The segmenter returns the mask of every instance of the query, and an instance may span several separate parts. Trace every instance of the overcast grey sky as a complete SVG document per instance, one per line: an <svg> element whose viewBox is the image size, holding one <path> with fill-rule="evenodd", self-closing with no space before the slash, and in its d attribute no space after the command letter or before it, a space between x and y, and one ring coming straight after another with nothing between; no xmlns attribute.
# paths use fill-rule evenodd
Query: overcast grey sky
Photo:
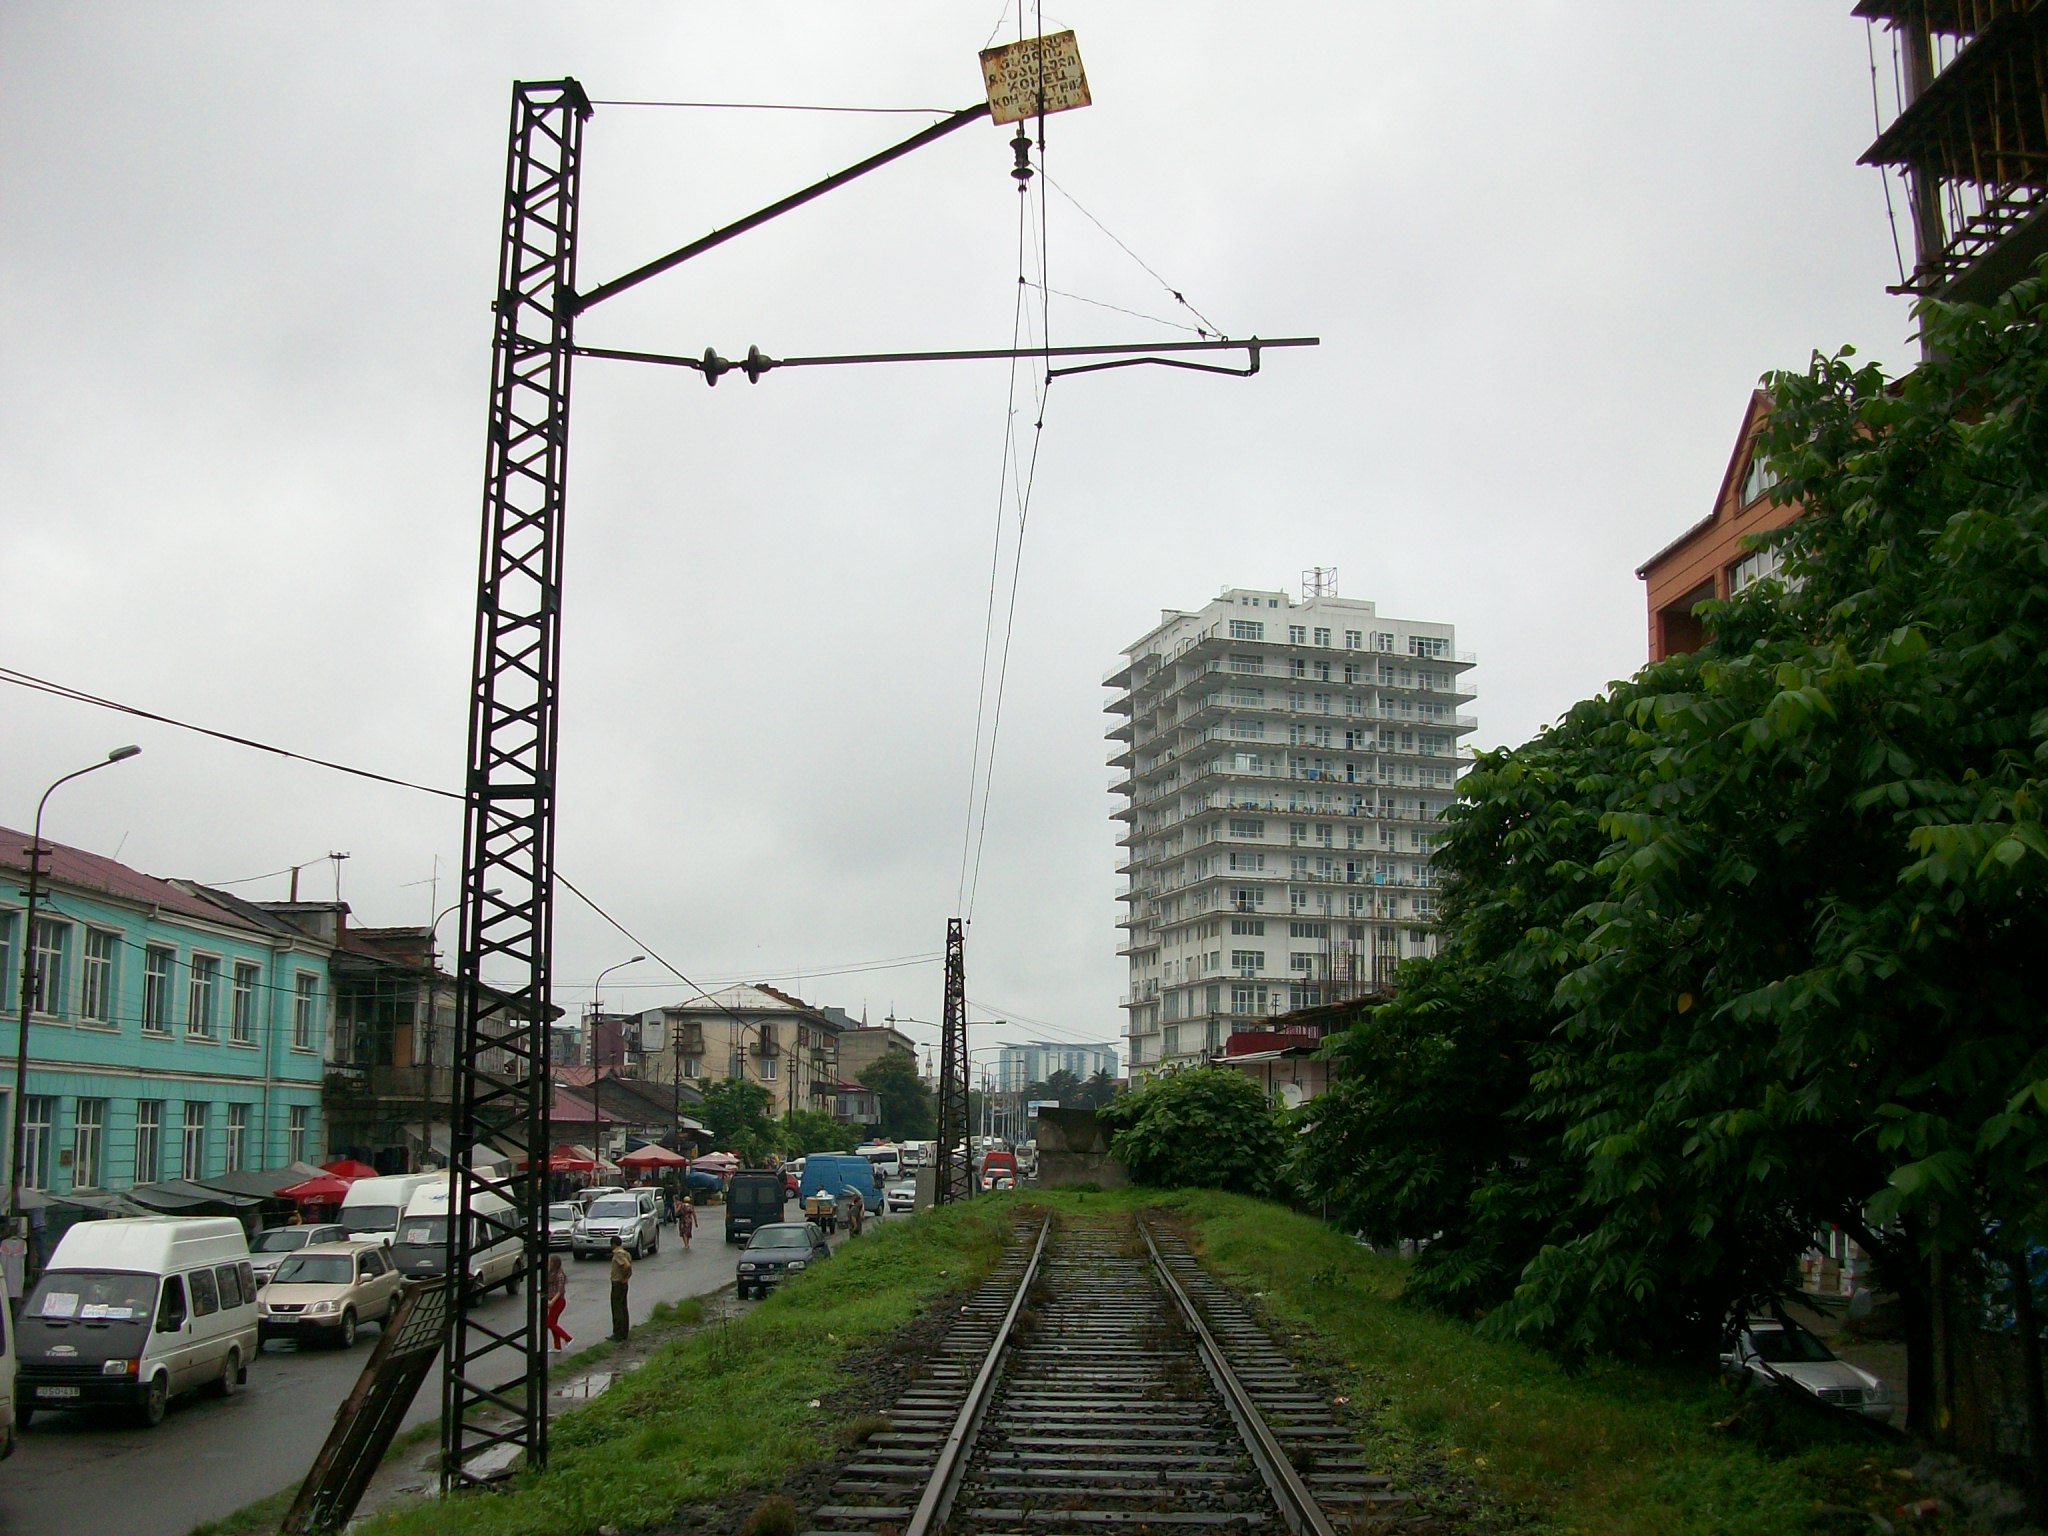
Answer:
<svg viewBox="0 0 2048 1536"><path fill-rule="evenodd" d="M1068 0L1043 25L1077 30L1096 105L1048 120L1047 279L1054 344L1167 338L1185 300L1230 335L1320 335L1247 381L1140 367L1057 381L1045 402L967 968L974 1042L1120 1035L1116 850L1101 679L1165 608L1196 608L1228 585L1293 588L1317 564L1393 616L1452 621L1478 666L1477 745L1519 741L1642 660L1646 622L1635 567L1708 510L1757 375L1845 343L1898 367L1911 356L1880 179L1854 162L1874 135L1865 28L1843 0L1265 4ZM959 108L979 99L976 51L1019 32L995 3L114 3L14 0L0 10L0 665L182 719L434 786L461 783L493 284L511 81L577 76L594 99ZM558 868L696 981L767 980L857 1014L938 1018L944 924L960 902L984 615L1017 555L1016 507L1001 500L1011 377L1000 363L793 371L707 390L693 374L586 361L577 368L566 557ZM1018 212L1005 131L981 123L589 314L580 341L651 350L792 355L1009 345L1018 290ZM131 739L144 756L57 792L47 834L156 874L232 883L345 849L340 888L361 924L421 923L456 897L460 806L0 685L0 823L25 828L47 783ZM581 281L587 288L904 137L925 118L602 106L587 126ZM640 950L563 891L556 918L557 1001L580 1013L599 970ZM676 1001L689 991L652 958L606 981L608 1008ZM233 886L253 899L283 897L283 876ZM334 891L325 862L303 872L302 892Z"/></svg>

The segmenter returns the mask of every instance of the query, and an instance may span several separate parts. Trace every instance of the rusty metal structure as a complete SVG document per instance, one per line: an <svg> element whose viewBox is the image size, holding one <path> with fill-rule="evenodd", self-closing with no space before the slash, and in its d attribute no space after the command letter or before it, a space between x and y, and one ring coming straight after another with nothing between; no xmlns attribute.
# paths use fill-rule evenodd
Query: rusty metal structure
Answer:
<svg viewBox="0 0 2048 1536"><path fill-rule="evenodd" d="M1859 0L1855 15L1888 24L1899 52L1901 110L1860 161L1902 171L1908 184L1915 249L1915 266L1898 291L1956 301L1986 301L2013 285L2048 249L2048 4L2041 0Z"/></svg>
<svg viewBox="0 0 2048 1536"><path fill-rule="evenodd" d="M467 772L450 1165L452 1192L445 1270L457 1292L450 1314L443 1374L442 1481L444 1491L488 1481L546 1460L547 1376L543 1321L547 1136L551 1080L549 1031L562 547L578 202L583 128L592 107L576 80L515 85L497 282ZM461 1220L480 1190L510 1202L523 1252L512 1286L523 1302L509 1326L487 1324L460 1293L474 1250L509 1235L487 1216Z"/></svg>
<svg viewBox="0 0 2048 1536"><path fill-rule="evenodd" d="M735 369L755 383L772 368L1011 357L1040 359L1051 373L1151 364L1250 376L1265 348L1316 345L1314 337L780 358L750 348L744 361L577 347L573 323L585 310L991 114L987 101L959 110L843 170L585 292L577 289L576 258L583 129L593 105L575 79L514 85L495 321L467 757L456 1046L451 1094L451 1210L445 1262L451 1278L467 1274L474 1250L515 1236L524 1253L511 1285L523 1303L509 1325L490 1325L459 1297L449 1319L443 1369L442 1490L455 1491L546 1464L547 1359L543 1327L547 1134L551 1075L549 1036L563 537L572 360L579 355L694 369L709 385ZM946 1104L963 1151L941 1199L970 1191L961 922L948 929ZM510 1217L461 1219L480 1191L504 1197ZM1241 351L1248 365L1234 370L1162 354ZM1109 360L1052 369L1051 359L1083 356Z"/></svg>
<svg viewBox="0 0 2048 1536"><path fill-rule="evenodd" d="M966 1036L964 962L964 925L960 918L950 918L947 925L938 1102L937 1168L934 1194L935 1204L971 1197L975 1190L969 1098L969 1061Z"/></svg>

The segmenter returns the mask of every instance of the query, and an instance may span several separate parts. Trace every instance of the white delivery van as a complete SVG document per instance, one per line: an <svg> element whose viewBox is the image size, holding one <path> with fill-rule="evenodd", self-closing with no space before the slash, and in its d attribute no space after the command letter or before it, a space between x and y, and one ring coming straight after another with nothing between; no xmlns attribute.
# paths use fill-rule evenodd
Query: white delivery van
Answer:
<svg viewBox="0 0 2048 1536"><path fill-rule="evenodd" d="M438 1277L445 1273L451 1197L450 1176L444 1173L412 1193L391 1246L391 1257L402 1276L408 1280ZM502 1197L488 1190L473 1190L469 1208L472 1224L469 1294L477 1295L502 1282L510 1295L516 1290L515 1273L522 1250L519 1217L514 1207Z"/></svg>
<svg viewBox="0 0 2048 1536"><path fill-rule="evenodd" d="M248 1366L258 1353L256 1292L243 1227L231 1218L146 1217L82 1222L66 1232L23 1308L17 1331L16 1424L25 1428L36 1411L116 1403L135 1408L145 1425L159 1424L172 1395L203 1386L229 1396L247 1381Z"/></svg>
<svg viewBox="0 0 2048 1536"><path fill-rule="evenodd" d="M12 1454L16 1438L14 1403L15 1399L16 1355L13 1333L12 1306L4 1284L0 1284L0 1460Z"/></svg>
<svg viewBox="0 0 2048 1536"><path fill-rule="evenodd" d="M890 1143L869 1143L856 1148L857 1153L867 1159L872 1167L875 1181L878 1185L901 1177L903 1170L902 1151L897 1145Z"/></svg>
<svg viewBox="0 0 2048 1536"><path fill-rule="evenodd" d="M447 1178L444 1171L368 1177L351 1182L343 1200L338 1218L352 1240L380 1240L388 1245L393 1242L401 1219L415 1193Z"/></svg>

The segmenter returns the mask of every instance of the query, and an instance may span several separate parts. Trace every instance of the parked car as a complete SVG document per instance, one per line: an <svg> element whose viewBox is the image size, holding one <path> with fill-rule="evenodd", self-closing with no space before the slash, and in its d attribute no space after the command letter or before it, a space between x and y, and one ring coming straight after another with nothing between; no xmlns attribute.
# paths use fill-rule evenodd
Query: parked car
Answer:
<svg viewBox="0 0 2048 1536"><path fill-rule="evenodd" d="M349 1240L349 1230L337 1223L280 1227L261 1232L249 1246L252 1270L258 1288L268 1284L278 1266L286 1256L307 1246Z"/></svg>
<svg viewBox="0 0 2048 1536"><path fill-rule="evenodd" d="M891 1183L885 1191L885 1209L890 1213L911 1213L916 1209L916 1178L904 1178Z"/></svg>
<svg viewBox="0 0 2048 1536"><path fill-rule="evenodd" d="M816 1222L778 1222L757 1227L739 1256L737 1273L737 1291L739 1298L764 1297L777 1282L831 1256L825 1237Z"/></svg>
<svg viewBox="0 0 2048 1536"><path fill-rule="evenodd" d="M550 1249L567 1248L572 1246L573 1228L582 1211L578 1203L571 1201L550 1204L547 1209L548 1245Z"/></svg>
<svg viewBox="0 0 2048 1536"><path fill-rule="evenodd" d="M579 1223L572 1230L571 1247L574 1257L608 1254L612 1238L616 1236L635 1259L659 1250L660 1228L658 1204L653 1190L623 1190L601 1196L590 1203Z"/></svg>
<svg viewBox="0 0 2048 1536"><path fill-rule="evenodd" d="M258 1344L280 1337L352 1348L360 1323L388 1320L404 1282L385 1244L373 1239L312 1246L286 1258L258 1299Z"/></svg>
<svg viewBox="0 0 2048 1536"><path fill-rule="evenodd" d="M1896 1409L1888 1386L1874 1374L1838 1358L1821 1339L1788 1318L1750 1317L1725 1340L1721 1358L1723 1371L1747 1383L1780 1386L1789 1381L1824 1402L1887 1423Z"/></svg>

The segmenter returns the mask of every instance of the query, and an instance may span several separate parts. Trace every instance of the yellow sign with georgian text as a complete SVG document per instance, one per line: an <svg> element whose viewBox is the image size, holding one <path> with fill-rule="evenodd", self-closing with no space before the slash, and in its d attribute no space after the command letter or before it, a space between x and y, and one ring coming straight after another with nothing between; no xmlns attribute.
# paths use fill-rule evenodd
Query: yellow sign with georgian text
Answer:
<svg viewBox="0 0 2048 1536"><path fill-rule="evenodd" d="M979 54L993 123L1001 125L1032 117L1091 105L1091 99L1074 32L1069 30L985 50Z"/></svg>

